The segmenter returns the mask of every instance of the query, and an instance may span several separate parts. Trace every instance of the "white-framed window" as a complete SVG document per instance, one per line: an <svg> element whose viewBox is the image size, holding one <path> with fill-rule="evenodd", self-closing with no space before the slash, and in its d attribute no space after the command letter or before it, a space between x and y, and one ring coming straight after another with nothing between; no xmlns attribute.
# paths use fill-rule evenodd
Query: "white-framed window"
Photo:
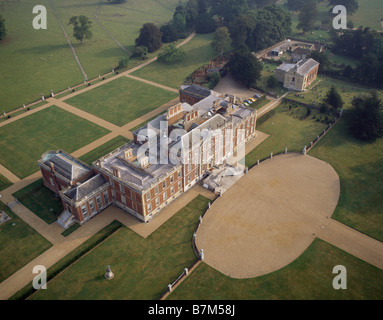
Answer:
<svg viewBox="0 0 383 320"><path fill-rule="evenodd" d="M166 181L165 179L162 183L162 187L163 189L166 188Z"/></svg>
<svg viewBox="0 0 383 320"><path fill-rule="evenodd" d="M50 178L50 183L53 187L54 185L54 181L50 176L49 180Z"/></svg>
<svg viewBox="0 0 383 320"><path fill-rule="evenodd" d="M96 213L96 209L95 204L93 199L89 201L89 205L91 214L92 215Z"/></svg>
<svg viewBox="0 0 383 320"><path fill-rule="evenodd" d="M109 203L109 195L107 190L103 192L104 201L105 205Z"/></svg>
<svg viewBox="0 0 383 320"><path fill-rule="evenodd" d="M114 190L111 190L112 196L114 198L116 198L116 194Z"/></svg>
<svg viewBox="0 0 383 320"><path fill-rule="evenodd" d="M88 215L88 209L86 204L85 204L81 206L81 209L83 217L86 218Z"/></svg>
<svg viewBox="0 0 383 320"><path fill-rule="evenodd" d="M121 196L121 201L125 206L126 204L126 197L122 195Z"/></svg>
<svg viewBox="0 0 383 320"><path fill-rule="evenodd" d="M173 174L170 178L170 183L173 183L174 182L174 178Z"/></svg>
<svg viewBox="0 0 383 320"><path fill-rule="evenodd" d="M160 203L159 197L157 197L155 201L156 206L158 207Z"/></svg>
<svg viewBox="0 0 383 320"><path fill-rule="evenodd" d="M110 183L112 187L115 187L114 180L112 179L110 179Z"/></svg>
<svg viewBox="0 0 383 320"><path fill-rule="evenodd" d="M123 185L120 183L120 189L121 193L125 193L125 189Z"/></svg>
<svg viewBox="0 0 383 320"><path fill-rule="evenodd" d="M146 192L146 201L150 201L151 197L150 190L147 194Z"/></svg>
<svg viewBox="0 0 383 320"><path fill-rule="evenodd" d="M177 174L177 177L180 178L181 176L181 170L179 170Z"/></svg>
<svg viewBox="0 0 383 320"><path fill-rule="evenodd" d="M100 208L103 206L102 203L101 195L99 195L96 197L97 207Z"/></svg>
<svg viewBox="0 0 383 320"><path fill-rule="evenodd" d="M173 193L174 195L175 190L173 185L170 190L172 195Z"/></svg>
<svg viewBox="0 0 383 320"><path fill-rule="evenodd" d="M158 194L159 192L159 188L157 185L154 190L155 194Z"/></svg>
<svg viewBox="0 0 383 320"><path fill-rule="evenodd" d="M163 200L164 202L167 198L167 192L164 192L163 195Z"/></svg>
<svg viewBox="0 0 383 320"><path fill-rule="evenodd" d="M147 206L147 208L148 212L152 211L152 206L150 202Z"/></svg>
<svg viewBox="0 0 383 320"><path fill-rule="evenodd" d="M182 187L182 183L180 180L178 183L178 188L181 189Z"/></svg>

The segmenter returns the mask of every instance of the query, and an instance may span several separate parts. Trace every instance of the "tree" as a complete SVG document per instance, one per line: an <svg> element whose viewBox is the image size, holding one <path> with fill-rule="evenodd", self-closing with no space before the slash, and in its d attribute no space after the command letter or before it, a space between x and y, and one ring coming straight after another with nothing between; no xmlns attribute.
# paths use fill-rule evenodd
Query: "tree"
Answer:
<svg viewBox="0 0 383 320"><path fill-rule="evenodd" d="M162 44L162 34L160 30L155 24L151 23L147 23L143 25L143 26L140 30L140 32L139 37L135 40L136 46L143 46L147 47L149 53L153 52L161 48Z"/></svg>
<svg viewBox="0 0 383 320"><path fill-rule="evenodd" d="M5 21L0 14L0 41L4 39L6 35Z"/></svg>
<svg viewBox="0 0 383 320"><path fill-rule="evenodd" d="M336 109L340 109L342 108L344 103L341 96L338 92L336 88L333 85L328 92L325 98L324 97L324 102Z"/></svg>
<svg viewBox="0 0 383 320"><path fill-rule="evenodd" d="M364 97L355 97L352 103L352 107L347 114L346 118L350 132L358 139L366 141L374 141L378 138L383 137L383 116L382 109L383 107L382 102L377 95L374 91L370 96Z"/></svg>
<svg viewBox="0 0 383 320"><path fill-rule="evenodd" d="M315 22L318 15L317 4L316 0L307 0L301 9L301 10L298 17L298 23L297 28L302 30L304 34L305 33L309 31L312 31L315 27Z"/></svg>
<svg viewBox="0 0 383 320"><path fill-rule="evenodd" d="M91 39L93 35L90 29L91 29L92 21L88 20L90 19L83 15L79 15L81 16L74 16L70 18L68 25L73 25L73 36L82 43L84 39Z"/></svg>
<svg viewBox="0 0 383 320"><path fill-rule="evenodd" d="M128 65L129 61L129 57L126 56L122 58L119 61L119 68L126 68Z"/></svg>
<svg viewBox="0 0 383 320"><path fill-rule="evenodd" d="M267 79L267 85L268 87L273 89L277 87L279 83L275 76L274 75L270 75Z"/></svg>
<svg viewBox="0 0 383 320"><path fill-rule="evenodd" d="M249 87L261 78L262 65L259 61L251 52L242 50L243 51L236 52L231 58L228 64L230 71L235 79L239 81L245 85L245 86Z"/></svg>
<svg viewBox="0 0 383 320"><path fill-rule="evenodd" d="M159 54L158 57L158 61L167 63L171 63L178 62L183 60L185 56L185 52L182 48L178 48L174 45L176 44L171 44L166 47L165 46L164 52Z"/></svg>
<svg viewBox="0 0 383 320"><path fill-rule="evenodd" d="M256 20L256 25L254 29L253 36L253 41L255 45L257 50L266 48L286 38L291 32L291 24L292 26L291 16L290 12L284 10L278 6L274 5L269 5L264 7L257 11Z"/></svg>
<svg viewBox="0 0 383 320"><path fill-rule="evenodd" d="M236 17L229 25L229 31L233 46L235 49L239 50L248 48L249 50L254 51L256 48L254 41L253 35L256 24L256 15L252 11L245 14L241 14Z"/></svg>
<svg viewBox="0 0 383 320"><path fill-rule="evenodd" d="M203 34L211 33L215 31L216 27L216 23L211 14L209 13L203 13L205 14L200 14L196 17L195 24L195 29L196 33Z"/></svg>
<svg viewBox="0 0 383 320"><path fill-rule="evenodd" d="M222 56L225 51L226 51L230 48L231 40L229 32L227 27L222 27L217 29L212 42L211 41L211 45L213 49L215 55L218 55Z"/></svg>
<svg viewBox="0 0 383 320"><path fill-rule="evenodd" d="M287 3L287 8L292 11L299 11L301 10L303 6L306 1L307 0L288 0Z"/></svg>
<svg viewBox="0 0 383 320"><path fill-rule="evenodd" d="M137 57L143 59L141 60L146 60L147 58L148 50L146 46L136 46L133 53L133 57Z"/></svg>
<svg viewBox="0 0 383 320"><path fill-rule="evenodd" d="M329 0L329 2L328 6L331 6L330 12L332 12L332 8L337 5L342 5L346 7L347 11L347 13L352 15L353 14L358 10L359 6L358 4L358 0Z"/></svg>
<svg viewBox="0 0 383 320"><path fill-rule="evenodd" d="M315 50L310 53L309 58L311 58L320 63L319 68L319 73L321 73L323 72L330 67L330 60L328 56L325 52L320 52Z"/></svg>

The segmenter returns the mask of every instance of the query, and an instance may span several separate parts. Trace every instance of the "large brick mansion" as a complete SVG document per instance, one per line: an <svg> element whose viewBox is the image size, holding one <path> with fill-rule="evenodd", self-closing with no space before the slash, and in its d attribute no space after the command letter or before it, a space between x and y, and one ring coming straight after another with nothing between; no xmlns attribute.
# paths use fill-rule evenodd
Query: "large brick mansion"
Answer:
<svg viewBox="0 0 383 320"><path fill-rule="evenodd" d="M81 224L97 214L108 206L113 204L144 222L148 222L152 217L182 194L207 176L214 166L224 164L235 155L240 145L244 144L255 136L257 112L244 106L241 100L231 95L225 95L194 85L185 85L180 88L180 102L141 128L133 132L133 140L97 160L90 166L61 150L45 152L39 162L45 186L60 196L65 210L58 219L58 223L65 228L76 222Z"/></svg>

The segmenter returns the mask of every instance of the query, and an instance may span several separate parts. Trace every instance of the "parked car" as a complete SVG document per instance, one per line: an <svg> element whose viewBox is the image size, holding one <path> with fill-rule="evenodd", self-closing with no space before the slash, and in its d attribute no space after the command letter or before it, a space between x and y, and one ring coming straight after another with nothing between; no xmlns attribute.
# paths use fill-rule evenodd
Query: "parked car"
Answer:
<svg viewBox="0 0 383 320"><path fill-rule="evenodd" d="M261 97L257 94L254 94L255 99L256 98L260 98Z"/></svg>

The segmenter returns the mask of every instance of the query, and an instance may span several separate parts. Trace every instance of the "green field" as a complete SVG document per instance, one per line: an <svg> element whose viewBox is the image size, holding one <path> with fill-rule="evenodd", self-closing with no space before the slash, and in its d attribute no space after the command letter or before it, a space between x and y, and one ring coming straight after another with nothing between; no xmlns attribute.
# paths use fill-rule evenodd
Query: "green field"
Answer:
<svg viewBox="0 0 383 320"><path fill-rule="evenodd" d="M107 134L109 131L86 120L78 117L55 106L53 106L4 126L0 128L0 135L2 138L0 142L0 163L20 178L24 178L35 172L39 169L37 162L41 157L42 153L51 150L62 149L69 153L78 149Z"/></svg>
<svg viewBox="0 0 383 320"><path fill-rule="evenodd" d="M5 189L12 185L12 182L11 182L6 178L4 176L0 175L0 191Z"/></svg>
<svg viewBox="0 0 383 320"><path fill-rule="evenodd" d="M332 217L364 233L383 242L383 206L382 202L383 184L383 139L379 139L373 143L369 143L361 142L355 139L348 133L344 120L342 120L310 151L310 155L314 156L331 164L337 172L340 177L341 187L341 193L338 205Z"/></svg>
<svg viewBox="0 0 383 320"><path fill-rule="evenodd" d="M184 60L180 62L170 64L162 63L157 61L131 74L132 75L152 81L171 87L176 88L183 84L185 78L198 68L210 62L213 57L212 49L210 44L213 38L214 34L206 34L204 35L198 34L188 43L182 47L186 54Z"/></svg>
<svg viewBox="0 0 383 320"><path fill-rule="evenodd" d="M35 182L29 185L13 194L13 196L17 199L26 207L42 219L49 224L51 224L56 221L64 209L60 198L57 197L50 189L46 188L43 184L43 180L40 179Z"/></svg>
<svg viewBox="0 0 383 320"><path fill-rule="evenodd" d="M1 111L9 111L39 99L42 92L47 96L52 88L56 93L83 82L84 78L76 62L54 14L47 0L43 0L37 3L31 0L13 0L0 2L1 14L6 21L7 38L0 43L0 71L0 97ZM101 3L99 14L99 22L131 53L140 29L145 22L153 22L159 25L171 19L179 0L130 0L120 5L98 0L69 0L63 1L51 0L74 47L87 76L90 80L109 71L117 66L120 58L127 55L100 26L94 19ZM74 38L71 26L67 25L71 16L84 14L93 21L92 25L93 39L84 41L83 46ZM33 15L32 10L36 4L44 5L47 9L47 30L35 30L32 26ZM132 60L131 65L135 65L142 62Z"/></svg>
<svg viewBox="0 0 383 320"><path fill-rule="evenodd" d="M168 298L172 300L303 300L383 300L383 271L317 238L306 251L297 259L287 266L275 272L260 277L249 279L235 279L227 277L203 262ZM332 272L335 265L344 265L347 270L347 290L335 290L331 284L335 276Z"/></svg>
<svg viewBox="0 0 383 320"><path fill-rule="evenodd" d="M319 135L327 125L312 119L319 113L313 109L310 116L306 118L305 116L307 111L306 108L300 107L293 107L290 111L289 104L284 103L275 109L275 114L263 123L257 126L257 130L271 135L262 144L257 147L246 156L246 165L250 167L257 163L257 159L261 160L270 156L270 153L276 154L284 151L286 146L287 146L289 152L295 151L299 152Z"/></svg>
<svg viewBox="0 0 383 320"><path fill-rule="evenodd" d="M41 290L30 298L35 299L90 299L139 300L156 299L167 289L167 285L172 282L183 272L185 267L189 267L196 259L191 243L192 236L198 224L200 215L207 209L209 199L198 196L146 239L139 236L128 228L123 228L118 232L49 283L49 290ZM110 281L105 280L104 275L108 263L116 276Z"/></svg>
<svg viewBox="0 0 383 320"><path fill-rule="evenodd" d="M71 105L88 112L119 126L124 125L157 108L171 100L176 98L177 94L148 84L125 77L121 77L108 83L67 100L65 101Z"/></svg>
<svg viewBox="0 0 383 320"><path fill-rule="evenodd" d="M21 268L48 249L51 245L49 241L48 241L22 220L19 218L0 201L0 211L4 211L12 218L10 220L0 226L0 282L1 282L10 276L19 269Z"/></svg>
<svg viewBox="0 0 383 320"><path fill-rule="evenodd" d="M98 159L128 142L130 140L122 136L117 136L116 138L112 139L99 147L80 157L79 159L90 165L92 164L92 162Z"/></svg>

